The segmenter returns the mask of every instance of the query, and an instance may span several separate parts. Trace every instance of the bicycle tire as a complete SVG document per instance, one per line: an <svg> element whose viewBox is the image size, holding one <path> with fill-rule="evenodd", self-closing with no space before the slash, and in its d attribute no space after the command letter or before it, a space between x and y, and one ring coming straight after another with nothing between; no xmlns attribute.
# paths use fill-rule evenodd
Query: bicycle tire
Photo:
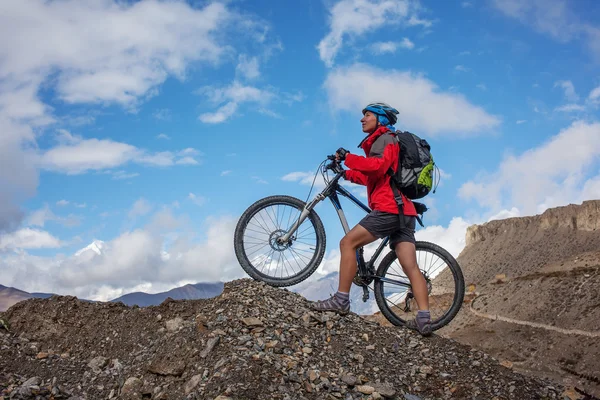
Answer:
<svg viewBox="0 0 600 400"><path fill-rule="evenodd" d="M451 272L454 282L454 294L451 307L439 318L432 319L432 330L437 330L443 327L452 321L462 306L464 299L465 286L463 273L456 259L447 251L438 245L429 242L421 241L416 241L416 250L429 252L434 254L444 261ZM406 326L406 320L397 315L389 305L385 298L383 287L384 282L376 278L374 284L374 291L377 304L381 312L391 324L398 326ZM375 274L379 277L385 277L388 270L397 257L395 251L390 251L381 262ZM398 305L394 307L398 310Z"/></svg>
<svg viewBox="0 0 600 400"><path fill-rule="evenodd" d="M313 274L321 262L325 252L326 244L326 237L324 227L320 218L313 209L306 218L313 225L316 235L316 246L315 251L309 263L297 273L291 276L284 278L278 278L263 273L254 266L248 257L244 248L244 233L251 219L262 210L271 205L286 205L302 211L306 203L299 199L289 196L278 195L276 196L270 196L257 201L249 207L242 215L237 223L234 235L234 247L235 253L240 265L249 276L256 280L264 282L272 286L281 287L294 285L303 281Z"/></svg>

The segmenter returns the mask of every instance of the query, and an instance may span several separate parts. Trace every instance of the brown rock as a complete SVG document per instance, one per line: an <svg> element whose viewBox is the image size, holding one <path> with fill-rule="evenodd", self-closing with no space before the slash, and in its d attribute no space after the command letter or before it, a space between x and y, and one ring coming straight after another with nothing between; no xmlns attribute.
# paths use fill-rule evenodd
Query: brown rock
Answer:
<svg viewBox="0 0 600 400"><path fill-rule="evenodd" d="M196 323L198 332L206 332L207 330L207 322L206 317L204 317L204 316L200 314L196 316Z"/></svg>
<svg viewBox="0 0 600 400"><path fill-rule="evenodd" d="M376 392L380 394L382 396L388 398L392 398L395 396L396 392L392 384L382 383L373 383L372 385Z"/></svg>
<svg viewBox="0 0 600 400"><path fill-rule="evenodd" d="M148 368L148 371L160 375L166 375L180 376L185 369L186 365L184 359L167 356L158 357L153 360Z"/></svg>
<svg viewBox="0 0 600 400"><path fill-rule="evenodd" d="M121 397L125 399L141 399L142 397L141 391L143 384L139 378L135 377L129 377L125 382L121 390Z"/></svg>
<svg viewBox="0 0 600 400"><path fill-rule="evenodd" d="M220 335L209 339L205 348L201 353L200 356L203 358L207 357L208 355L219 342L220 340Z"/></svg>
<svg viewBox="0 0 600 400"><path fill-rule="evenodd" d="M366 394L368 395L371 394L376 390L371 386L365 385L360 385L355 388L361 393Z"/></svg>
<svg viewBox="0 0 600 400"><path fill-rule="evenodd" d="M304 385L305 389L308 393L312 393L313 389L312 386L308 381L304 381Z"/></svg>
<svg viewBox="0 0 600 400"><path fill-rule="evenodd" d="M246 326L254 327L255 326L263 326L263 322L259 319L254 317L245 317L247 318L243 318L242 321Z"/></svg>
<svg viewBox="0 0 600 400"><path fill-rule="evenodd" d="M349 386L354 386L357 382L357 378L351 375L343 375L342 378L341 378L344 383Z"/></svg>
<svg viewBox="0 0 600 400"><path fill-rule="evenodd" d="M198 374L192 377L186 384L184 389L185 391L186 396L187 395L193 391L198 385L202 380L202 375Z"/></svg>

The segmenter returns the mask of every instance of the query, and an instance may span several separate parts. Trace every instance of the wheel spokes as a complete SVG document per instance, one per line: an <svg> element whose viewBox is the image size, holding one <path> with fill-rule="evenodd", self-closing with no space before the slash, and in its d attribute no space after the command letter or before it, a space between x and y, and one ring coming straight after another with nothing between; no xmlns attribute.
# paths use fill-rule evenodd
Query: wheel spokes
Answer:
<svg viewBox="0 0 600 400"><path fill-rule="evenodd" d="M286 279L298 274L309 265L317 250L317 235L315 227L309 217L305 219L287 243L280 243L277 239L285 234L287 229L296 221L302 211L298 208L288 204L273 204L259 210L248 222L243 235L244 251L251 264L262 274L273 278Z"/></svg>
<svg viewBox="0 0 600 400"><path fill-rule="evenodd" d="M425 278L429 295L429 308L432 320L434 322L444 317L450 310L454 300L455 288L453 279L451 279L451 285L444 285L436 281L434 284L434 278L443 273L451 273L447 263L444 259L437 254L427 249L417 249L417 263L421 272ZM411 288L390 282L382 281L382 293L389 310L402 320L406 321L414 318L419 308L416 300L413 295ZM409 278L404 272L397 258L387 269L385 276L398 281L404 282L410 286Z"/></svg>

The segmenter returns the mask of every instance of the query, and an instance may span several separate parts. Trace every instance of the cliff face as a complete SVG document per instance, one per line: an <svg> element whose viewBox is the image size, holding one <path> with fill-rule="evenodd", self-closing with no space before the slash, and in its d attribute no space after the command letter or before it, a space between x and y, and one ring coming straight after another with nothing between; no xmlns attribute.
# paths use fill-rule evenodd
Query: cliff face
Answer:
<svg viewBox="0 0 600 400"><path fill-rule="evenodd" d="M529 217L524 217L510 218L502 220L496 220L480 225L473 225L467 229L466 240L466 246L474 245L478 242L484 241L490 239L492 240L500 236L509 235L513 235L526 230L530 235L535 231L547 231L559 229L587 232L600 231L600 200L584 201L581 205L572 205L548 209L543 214Z"/></svg>
<svg viewBox="0 0 600 400"><path fill-rule="evenodd" d="M458 258L465 275L466 283L479 285L492 281L499 274L505 274L510 277L526 275L553 268L583 254L600 250L600 200L585 201L582 205L570 205L546 210L543 214L529 217L522 217L491 221L485 224L472 226L467 230L465 247Z"/></svg>
<svg viewBox="0 0 600 400"><path fill-rule="evenodd" d="M470 227L466 235L466 245L458 259L464 274L467 287L466 302L458 316L443 333L461 342L478 347L524 372L561 379L565 384L583 387L599 396L600 392L600 299L600 200L550 209L540 215L493 221Z"/></svg>

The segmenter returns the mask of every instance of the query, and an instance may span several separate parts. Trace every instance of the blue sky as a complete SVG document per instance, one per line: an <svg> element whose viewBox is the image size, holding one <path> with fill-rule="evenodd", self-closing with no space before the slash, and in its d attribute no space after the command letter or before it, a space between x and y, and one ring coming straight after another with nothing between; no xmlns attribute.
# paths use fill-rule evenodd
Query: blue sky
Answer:
<svg viewBox="0 0 600 400"><path fill-rule="evenodd" d="M467 226L498 218L536 214L553 207L600 197L600 72L600 7L595 1L525 0L480 0L448 2L401 0L359 0L284 2L257 0L220 2L73 0L65 1L11 0L0 3L0 240L0 283L30 291L49 291L105 300L131 290L161 291L188 282L228 280L244 276L233 255L232 234L239 215L255 201L267 195L286 194L305 199L318 164L341 145L354 153L364 134L360 129L361 107L371 101L386 101L400 110L399 128L415 132L428 140L443 176L439 190L424 201L432 208L416 237L437 242L459 255ZM319 274L337 270L337 244L343 232L329 203L316 208L327 226L327 255ZM351 225L362 217L361 212L345 202ZM95 241L102 241L102 250L75 253ZM366 201L364 188L349 184L350 189Z"/></svg>

